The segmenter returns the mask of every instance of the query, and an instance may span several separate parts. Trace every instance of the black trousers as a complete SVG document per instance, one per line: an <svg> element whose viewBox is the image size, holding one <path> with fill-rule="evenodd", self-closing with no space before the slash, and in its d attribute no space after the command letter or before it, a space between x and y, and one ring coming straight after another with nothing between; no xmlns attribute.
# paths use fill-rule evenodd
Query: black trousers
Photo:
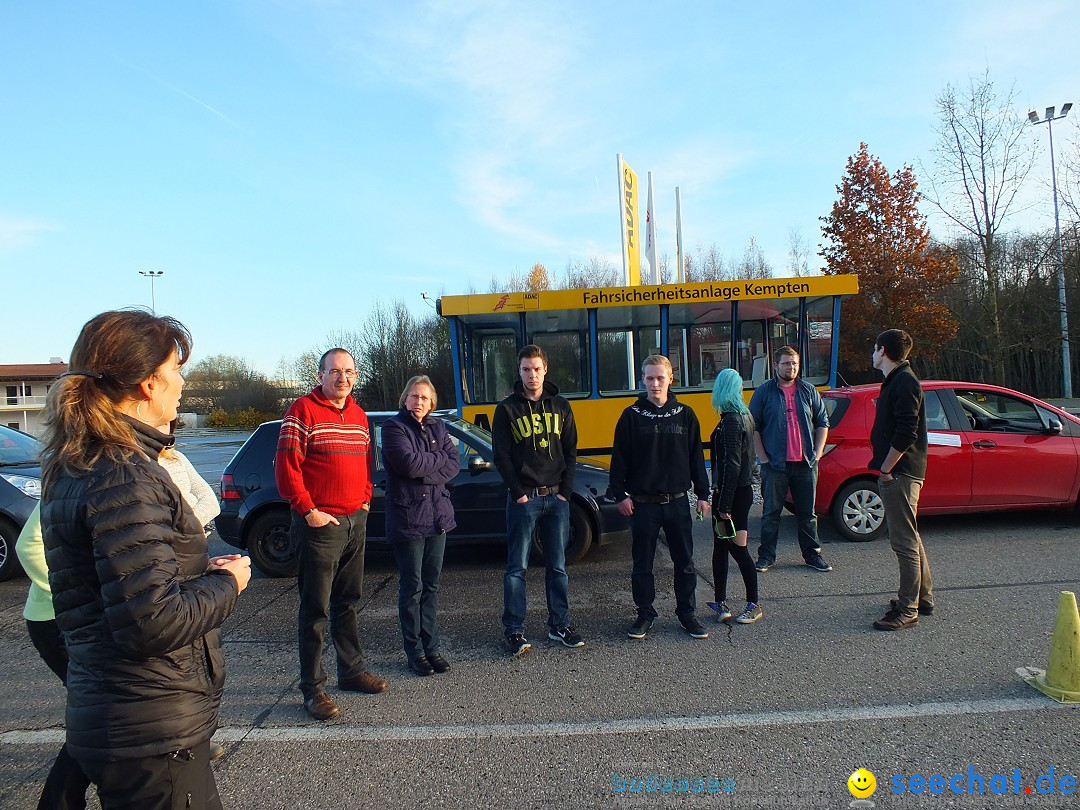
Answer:
<svg viewBox="0 0 1080 810"><path fill-rule="evenodd" d="M65 743L58 753L47 777L38 804L38 810L86 810L86 792L91 782L78 763L70 754ZM33 621L26 621L29 638L43 660L66 686L68 659L63 638L55 620Z"/></svg>
<svg viewBox="0 0 1080 810"><path fill-rule="evenodd" d="M117 761L81 760L82 767L98 787L98 793L103 810L222 810L222 805L210 764L209 749L211 744L208 740L190 749L151 757Z"/></svg>
<svg viewBox="0 0 1080 810"><path fill-rule="evenodd" d="M306 701L322 691L327 680L322 661L327 624L336 650L338 680L355 677L364 672L366 667L360 643L356 607L362 596L368 511L361 509L349 515L337 516L339 526L331 523L317 529L309 527L303 517L293 510L290 530L296 540L299 553L298 589L300 601L298 616L298 642L301 677L299 685Z"/></svg>
<svg viewBox="0 0 1080 810"><path fill-rule="evenodd" d="M674 586L677 616L681 619L693 617L696 610L695 590L697 577L693 559L692 521L689 504L685 496L665 504L656 504L634 501L634 512L631 518L633 568L632 573L632 593L640 617L652 620L658 615L653 605L655 597L655 582L653 567L659 533L663 529L674 568Z"/></svg>

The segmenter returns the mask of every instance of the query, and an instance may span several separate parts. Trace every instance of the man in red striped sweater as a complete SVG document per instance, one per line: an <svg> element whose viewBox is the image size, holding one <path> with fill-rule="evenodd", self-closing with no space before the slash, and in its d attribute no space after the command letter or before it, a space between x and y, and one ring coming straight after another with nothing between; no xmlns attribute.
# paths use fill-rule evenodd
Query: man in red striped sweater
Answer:
<svg viewBox="0 0 1080 810"><path fill-rule="evenodd" d="M356 606L362 593L367 520L372 491L370 472L370 432L366 413L350 395L358 377L354 361L348 351L335 347L321 356L319 372L320 385L293 403L283 419L276 453L275 474L280 494L289 500L292 510L291 532L299 553L299 631L300 687L308 715L323 722L340 714L337 706L325 691L326 676L321 663L325 632L328 621L337 656L337 678L339 689L373 694L385 691L389 682L367 671L359 640Z"/></svg>

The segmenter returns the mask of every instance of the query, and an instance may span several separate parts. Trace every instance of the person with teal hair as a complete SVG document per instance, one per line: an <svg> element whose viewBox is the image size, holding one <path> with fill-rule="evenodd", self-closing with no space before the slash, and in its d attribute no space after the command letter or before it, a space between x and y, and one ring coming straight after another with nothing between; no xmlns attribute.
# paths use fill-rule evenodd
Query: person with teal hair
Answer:
<svg viewBox="0 0 1080 810"><path fill-rule="evenodd" d="M720 420L711 434L712 498L714 541L712 561L716 601L707 603L721 621L731 620L733 613L726 603L729 555L736 560L744 581L747 605L734 621L744 624L754 623L763 616L759 602L757 572L748 547L748 515L753 502L752 480L755 466L754 421L743 399L743 379L735 369L725 368L715 378L712 393L712 405Z"/></svg>

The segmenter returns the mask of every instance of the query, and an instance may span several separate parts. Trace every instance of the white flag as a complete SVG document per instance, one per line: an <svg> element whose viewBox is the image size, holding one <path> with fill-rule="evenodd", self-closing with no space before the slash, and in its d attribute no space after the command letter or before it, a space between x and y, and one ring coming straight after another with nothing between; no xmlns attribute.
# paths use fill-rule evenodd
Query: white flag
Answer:
<svg viewBox="0 0 1080 810"><path fill-rule="evenodd" d="M650 273L649 284L659 284L659 267L657 259L657 249L655 229L655 216L653 200L653 182L652 173L648 172L648 197L646 219L646 230L645 253L650 266Z"/></svg>

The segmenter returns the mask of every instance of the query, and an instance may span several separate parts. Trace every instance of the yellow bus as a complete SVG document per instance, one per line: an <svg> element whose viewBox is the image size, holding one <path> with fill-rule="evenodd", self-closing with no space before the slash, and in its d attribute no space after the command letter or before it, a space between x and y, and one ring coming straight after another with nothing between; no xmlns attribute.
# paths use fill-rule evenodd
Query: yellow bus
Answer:
<svg viewBox="0 0 1080 810"><path fill-rule="evenodd" d="M672 389L679 400L695 409L706 442L717 419L711 409L711 385L721 368L735 367L743 377L746 396L773 374L772 351L783 345L796 346L802 357L802 376L819 387L835 387L842 298L858 292L857 276L845 275L445 296L438 301L438 312L449 320L457 406L461 417L487 428L497 403L510 393L518 375L517 351L531 342L543 347L549 359L548 380L556 384L575 412L581 455L610 455L615 424L621 412L641 394L640 364L648 354L661 353L672 361L675 377Z"/></svg>

